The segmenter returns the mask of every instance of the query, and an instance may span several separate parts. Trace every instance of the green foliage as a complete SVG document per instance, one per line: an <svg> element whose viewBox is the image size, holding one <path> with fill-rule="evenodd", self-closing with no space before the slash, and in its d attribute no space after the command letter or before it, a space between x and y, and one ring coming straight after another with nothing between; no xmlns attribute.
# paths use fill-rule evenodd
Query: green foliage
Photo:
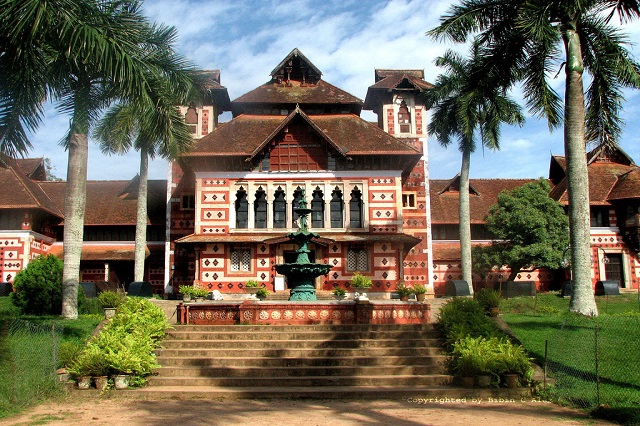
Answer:
<svg viewBox="0 0 640 426"><path fill-rule="evenodd" d="M332 292L335 296L342 297L343 297L346 295L346 291L345 289L340 287L336 287Z"/></svg>
<svg viewBox="0 0 640 426"><path fill-rule="evenodd" d="M202 288L194 288L193 292L193 296L196 297L201 297L203 298L208 296L210 292L208 289Z"/></svg>
<svg viewBox="0 0 640 426"><path fill-rule="evenodd" d="M427 287L421 284L417 284L412 287L414 295L415 294L425 294L427 291Z"/></svg>
<svg viewBox="0 0 640 426"><path fill-rule="evenodd" d="M455 342L468 336L490 338L498 335L498 330L488 317L484 313L482 306L476 300L468 298L454 298L445 305L442 306L438 315L437 326L445 336L445 342L448 349L452 348Z"/></svg>
<svg viewBox="0 0 640 426"><path fill-rule="evenodd" d="M89 343L87 345L77 357L76 359L71 362L68 371L75 376L102 376L108 374L108 364L103 352L100 348L93 344Z"/></svg>
<svg viewBox="0 0 640 426"><path fill-rule="evenodd" d="M368 288L372 287L373 283L371 279L358 273L355 273L351 279L350 282L352 287L361 288Z"/></svg>
<svg viewBox="0 0 640 426"><path fill-rule="evenodd" d="M500 306L501 297L499 292L488 288L484 288L476 292L475 291L473 298L480 304L484 311L484 312L488 314L492 308L499 308Z"/></svg>
<svg viewBox="0 0 640 426"><path fill-rule="evenodd" d="M179 288L179 293L185 295L194 296L195 287L188 285L180 285Z"/></svg>
<svg viewBox="0 0 640 426"><path fill-rule="evenodd" d="M73 363L79 356L82 352L84 347L84 342L79 339L74 339L61 342L60 346L58 350L57 363L57 368L71 366Z"/></svg>
<svg viewBox="0 0 640 426"><path fill-rule="evenodd" d="M121 293L114 291L104 291L99 294L97 298L99 302L103 308L117 308L124 301L124 297Z"/></svg>
<svg viewBox="0 0 640 426"><path fill-rule="evenodd" d="M404 283L400 283L396 285L396 290L395 290L398 294L400 298L402 298L410 296L413 292L413 288L409 287L406 287Z"/></svg>
<svg viewBox="0 0 640 426"><path fill-rule="evenodd" d="M260 284L258 281L254 280L249 280L245 283L245 287L248 288L256 288L260 286Z"/></svg>
<svg viewBox="0 0 640 426"><path fill-rule="evenodd" d="M528 183L511 191L504 191L499 194L497 203L492 206L486 219L488 229L496 238L492 245L473 247L473 263L475 268L480 271L507 265L511 268L513 277L524 267L558 269L562 264L564 251L569 243L568 220L559 204L549 197L550 185L546 180L542 179L535 182Z"/></svg>
<svg viewBox="0 0 640 426"><path fill-rule="evenodd" d="M62 299L62 275L63 265L62 261L53 255L47 255L32 260L25 269L19 272L16 276L13 284L15 292L11 294L12 301L24 314L43 315L56 315L61 313Z"/></svg>
<svg viewBox="0 0 640 426"><path fill-rule="evenodd" d="M267 298L270 293L265 287L262 287L255 293L257 297L262 299Z"/></svg>

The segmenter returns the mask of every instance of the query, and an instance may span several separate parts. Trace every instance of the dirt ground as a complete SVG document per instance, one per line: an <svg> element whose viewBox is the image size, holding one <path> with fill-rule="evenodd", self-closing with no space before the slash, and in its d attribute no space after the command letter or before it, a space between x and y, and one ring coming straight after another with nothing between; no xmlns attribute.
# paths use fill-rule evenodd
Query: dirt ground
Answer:
<svg viewBox="0 0 640 426"><path fill-rule="evenodd" d="M65 401L40 405L16 417L0 420L0 425L60 425L69 426L73 424L92 425L235 425L241 424L260 425L337 425L467 425L472 426L527 425L604 425L609 423L588 418L584 413L537 400L517 401L423 401L418 394L413 398L386 401L307 400L138 400L110 393L104 395L73 392Z"/></svg>

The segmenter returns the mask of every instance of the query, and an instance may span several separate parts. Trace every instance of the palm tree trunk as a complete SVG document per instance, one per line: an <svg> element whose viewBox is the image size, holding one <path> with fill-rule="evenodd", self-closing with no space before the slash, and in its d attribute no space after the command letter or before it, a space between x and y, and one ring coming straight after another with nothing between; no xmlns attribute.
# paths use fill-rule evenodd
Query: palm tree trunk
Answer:
<svg viewBox="0 0 640 426"><path fill-rule="evenodd" d="M461 260L462 278L469 284L471 293L473 293L472 274L471 243L470 216L469 193L469 182L470 162L471 150L465 145L462 151L462 160L460 176L459 201L459 232L461 255Z"/></svg>
<svg viewBox="0 0 640 426"><path fill-rule="evenodd" d="M78 86L74 113L68 143L68 163L67 180L65 192L65 204L63 241L64 253L63 258L62 317L66 319L78 319L78 292L86 200L86 191L88 152L88 131L89 125L87 101L88 101L90 84L87 79Z"/></svg>
<svg viewBox="0 0 640 426"><path fill-rule="evenodd" d="M588 174L586 157L585 130L585 114L583 80L582 81L583 68L580 39L575 29L575 22L568 22L563 33L567 57L566 72L564 140L567 165L567 184L569 204L570 242L571 246L573 290L570 305L570 311L586 315L598 315L591 278L590 249L590 215Z"/></svg>
<svg viewBox="0 0 640 426"><path fill-rule="evenodd" d="M135 240L135 253L134 276L134 281L144 281L145 260L146 248L147 212L148 184L147 178L148 176L148 155L146 150L143 146L140 150L141 161L140 162L140 171L137 204L137 216Z"/></svg>

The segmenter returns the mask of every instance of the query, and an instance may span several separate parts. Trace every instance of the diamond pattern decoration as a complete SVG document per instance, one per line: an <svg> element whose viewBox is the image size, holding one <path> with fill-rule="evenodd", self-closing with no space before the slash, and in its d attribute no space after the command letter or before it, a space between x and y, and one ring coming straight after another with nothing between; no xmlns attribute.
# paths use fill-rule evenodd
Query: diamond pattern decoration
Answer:
<svg viewBox="0 0 640 426"><path fill-rule="evenodd" d="M386 266L388 264L388 260L385 258L383 258L381 262L382 264Z"/></svg>
<svg viewBox="0 0 640 426"><path fill-rule="evenodd" d="M219 276L218 275L217 273L214 273L212 277L213 277L214 280L217 280Z"/></svg>
<svg viewBox="0 0 640 426"><path fill-rule="evenodd" d="M207 259L204 261L204 265L206 266L209 266L211 262Z"/></svg>
<svg viewBox="0 0 640 426"><path fill-rule="evenodd" d="M267 277L265 273L263 272L260 276L262 280L263 280Z"/></svg>
<svg viewBox="0 0 640 426"><path fill-rule="evenodd" d="M266 264L267 263L265 259L262 259L260 262L261 266L263 266L263 268Z"/></svg>
<svg viewBox="0 0 640 426"><path fill-rule="evenodd" d="M339 262L337 259L334 259L332 262L335 267Z"/></svg>
<svg viewBox="0 0 640 426"><path fill-rule="evenodd" d="M260 250L263 254L266 250L266 246L265 245L261 245Z"/></svg>
<svg viewBox="0 0 640 426"><path fill-rule="evenodd" d="M213 246L213 251L217 253L219 251L219 247L216 245Z"/></svg>
<svg viewBox="0 0 640 426"><path fill-rule="evenodd" d="M340 275L336 272L334 272L333 277L335 279L337 279L339 276Z"/></svg>
<svg viewBox="0 0 640 426"><path fill-rule="evenodd" d="M218 266L219 263L217 259L213 259L215 260L212 262L214 266Z"/></svg>
<svg viewBox="0 0 640 426"><path fill-rule="evenodd" d="M336 245L332 246L332 248L333 252L337 252L338 251L338 247Z"/></svg>
<svg viewBox="0 0 640 426"><path fill-rule="evenodd" d="M388 272L384 271L386 272L383 272L382 277L386 279L389 275Z"/></svg>

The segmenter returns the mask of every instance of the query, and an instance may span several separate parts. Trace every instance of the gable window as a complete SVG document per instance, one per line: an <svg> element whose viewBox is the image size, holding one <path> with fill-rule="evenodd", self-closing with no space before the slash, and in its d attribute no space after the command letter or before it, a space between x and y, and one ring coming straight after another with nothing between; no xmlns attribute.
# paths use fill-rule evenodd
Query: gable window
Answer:
<svg viewBox="0 0 640 426"><path fill-rule="evenodd" d="M274 228L286 228L286 224L287 214L286 216L287 205L285 197L285 192L279 186L278 189L275 191L273 205L273 224Z"/></svg>
<svg viewBox="0 0 640 426"><path fill-rule="evenodd" d="M294 211L294 209L298 208L300 206L300 202L303 198L303 190L299 187L297 187L295 191L293 193L293 199L291 205L292 213L293 225L295 228L299 227L298 222L297 222L299 218L299 214Z"/></svg>
<svg viewBox="0 0 640 426"><path fill-rule="evenodd" d="M236 194L235 208L236 216L236 228L244 229L248 228L248 207L247 192L241 187Z"/></svg>
<svg viewBox="0 0 640 426"><path fill-rule="evenodd" d="M266 192L260 187L255 194L254 206L255 228L262 229L267 228L267 207Z"/></svg>
<svg viewBox="0 0 640 426"><path fill-rule="evenodd" d="M314 228L324 228L324 202L323 193L318 186L313 192L311 203L311 226Z"/></svg>
<svg viewBox="0 0 640 426"><path fill-rule="evenodd" d="M350 223L351 228L363 228L363 206L362 193L356 186L351 193L351 199L349 203Z"/></svg>
<svg viewBox="0 0 640 426"><path fill-rule="evenodd" d="M249 248L232 248L230 255L230 270L233 272L247 272L251 271L251 252Z"/></svg>
<svg viewBox="0 0 640 426"><path fill-rule="evenodd" d="M411 209L416 208L416 194L414 193L403 193L402 196L402 200L403 208L406 208Z"/></svg>
<svg viewBox="0 0 640 426"><path fill-rule="evenodd" d="M342 192L337 186L331 194L330 209L330 214L331 228L344 228L344 223L343 213L344 207L343 196Z"/></svg>
<svg viewBox="0 0 640 426"><path fill-rule="evenodd" d="M191 210L195 209L195 196L193 195L182 195L181 200L181 204L182 210Z"/></svg>
<svg viewBox="0 0 640 426"><path fill-rule="evenodd" d="M347 251L347 271L366 271L369 269L368 262L368 255L367 250L363 247L350 247Z"/></svg>

